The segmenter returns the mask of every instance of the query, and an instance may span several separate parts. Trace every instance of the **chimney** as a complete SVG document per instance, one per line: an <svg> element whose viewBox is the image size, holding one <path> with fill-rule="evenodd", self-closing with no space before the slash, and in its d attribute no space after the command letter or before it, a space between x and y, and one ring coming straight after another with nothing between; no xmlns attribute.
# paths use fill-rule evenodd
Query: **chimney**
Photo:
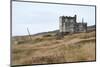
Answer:
<svg viewBox="0 0 100 67"><path fill-rule="evenodd" d="M82 23L84 23L84 18L82 18Z"/></svg>
<svg viewBox="0 0 100 67"><path fill-rule="evenodd" d="M74 16L75 18L75 22L76 24L77 17L76 13Z"/></svg>

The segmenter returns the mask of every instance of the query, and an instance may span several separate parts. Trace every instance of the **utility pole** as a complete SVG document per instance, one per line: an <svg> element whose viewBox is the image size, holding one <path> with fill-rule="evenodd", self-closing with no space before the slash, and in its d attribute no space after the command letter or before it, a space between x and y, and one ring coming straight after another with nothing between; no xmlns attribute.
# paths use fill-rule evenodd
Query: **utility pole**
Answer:
<svg viewBox="0 0 100 67"><path fill-rule="evenodd" d="M28 28L27 26L27 31L30 38L31 41L32 39Z"/></svg>

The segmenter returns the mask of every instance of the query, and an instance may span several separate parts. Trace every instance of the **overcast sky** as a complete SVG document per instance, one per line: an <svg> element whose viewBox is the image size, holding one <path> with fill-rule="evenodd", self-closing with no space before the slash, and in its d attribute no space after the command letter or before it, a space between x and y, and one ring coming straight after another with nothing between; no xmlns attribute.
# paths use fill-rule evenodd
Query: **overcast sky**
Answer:
<svg viewBox="0 0 100 67"><path fill-rule="evenodd" d="M87 22L88 25L94 25L95 23L95 7L91 6L83 6L69 5L53 4L36 3L22 2L13 2L12 5L12 35L15 36L22 35L26 35L28 34L27 30L27 26L28 27L31 34L35 34L37 33L50 31L54 30L59 29L59 16L74 16L76 13L77 17L77 22L81 22L82 20L82 18L84 18L84 22Z"/></svg>

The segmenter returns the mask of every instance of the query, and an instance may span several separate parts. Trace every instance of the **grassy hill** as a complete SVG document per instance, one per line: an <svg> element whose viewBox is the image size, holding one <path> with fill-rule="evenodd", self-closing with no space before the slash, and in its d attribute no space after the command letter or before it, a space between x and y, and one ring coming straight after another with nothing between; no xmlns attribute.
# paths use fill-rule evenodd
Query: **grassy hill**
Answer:
<svg viewBox="0 0 100 67"><path fill-rule="evenodd" d="M65 35L64 38L60 39L57 39L55 35L55 33L49 33L38 35L32 36L32 40L28 37L30 36L21 36L13 37L12 40L12 63L13 65L34 64L40 64L57 63L69 62L86 61L92 61L96 60L95 57L95 47L96 49L95 44L96 39L95 37L96 33L95 35L95 30L93 31L94 30L90 31L89 31L85 33L80 33Z"/></svg>

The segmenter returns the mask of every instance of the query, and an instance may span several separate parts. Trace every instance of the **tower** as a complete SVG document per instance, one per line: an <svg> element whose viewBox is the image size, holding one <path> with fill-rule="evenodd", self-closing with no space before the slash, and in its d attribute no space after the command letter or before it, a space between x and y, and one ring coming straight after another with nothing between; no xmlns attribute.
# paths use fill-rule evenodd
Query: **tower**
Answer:
<svg viewBox="0 0 100 67"><path fill-rule="evenodd" d="M74 15L73 17L69 16L60 16L59 19L59 23L60 21L59 26L60 26L59 29L60 27L60 32L65 33L74 32L74 28L76 21L76 17L78 16Z"/></svg>

